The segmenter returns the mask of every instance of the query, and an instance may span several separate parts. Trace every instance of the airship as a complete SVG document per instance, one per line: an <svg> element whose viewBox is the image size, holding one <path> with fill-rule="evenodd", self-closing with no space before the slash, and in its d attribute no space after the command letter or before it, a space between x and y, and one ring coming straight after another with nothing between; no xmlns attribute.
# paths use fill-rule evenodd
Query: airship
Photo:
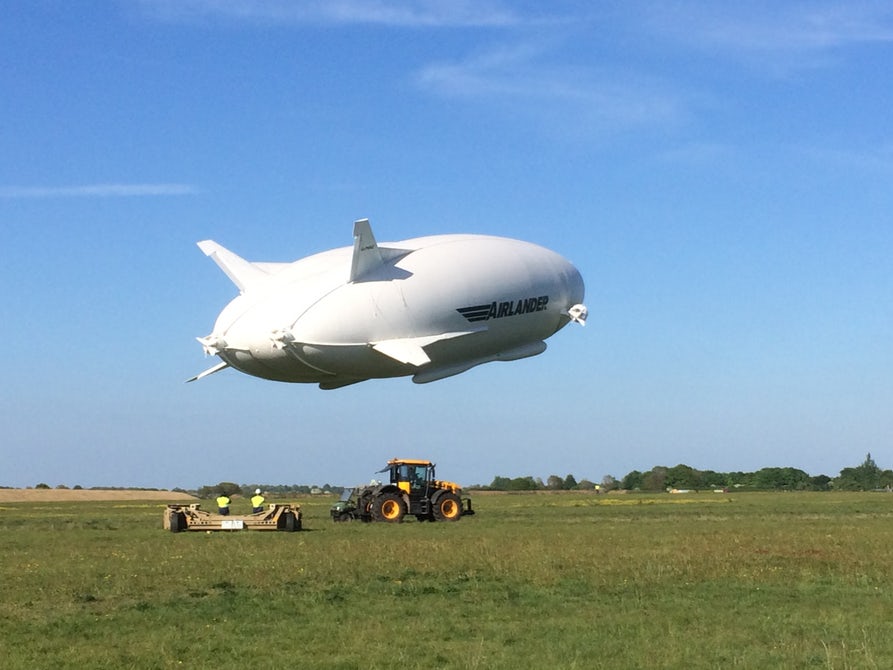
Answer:
<svg viewBox="0 0 893 670"><path fill-rule="evenodd" d="M579 271L561 255L533 243L501 237L471 234L441 234L378 245L368 219L355 220L353 245L322 252L290 263L249 262L210 239L198 243L199 248L223 270L240 292L222 311L209 335L197 338L207 355L218 357L221 362L186 381L194 381L227 368L272 381L318 384L321 389L333 389L368 380L406 376L421 384L443 379L492 361L512 361L538 355L546 350L545 340L572 321L585 326L584 285Z"/></svg>

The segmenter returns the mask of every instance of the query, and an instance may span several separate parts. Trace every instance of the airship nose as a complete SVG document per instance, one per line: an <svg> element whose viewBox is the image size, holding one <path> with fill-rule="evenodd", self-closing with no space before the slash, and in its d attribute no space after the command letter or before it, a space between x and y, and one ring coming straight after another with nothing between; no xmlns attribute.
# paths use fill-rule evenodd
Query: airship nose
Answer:
<svg viewBox="0 0 893 670"><path fill-rule="evenodd" d="M588 310L586 306L582 304L575 304L566 311L572 322L578 323L582 326L585 326L588 315Z"/></svg>

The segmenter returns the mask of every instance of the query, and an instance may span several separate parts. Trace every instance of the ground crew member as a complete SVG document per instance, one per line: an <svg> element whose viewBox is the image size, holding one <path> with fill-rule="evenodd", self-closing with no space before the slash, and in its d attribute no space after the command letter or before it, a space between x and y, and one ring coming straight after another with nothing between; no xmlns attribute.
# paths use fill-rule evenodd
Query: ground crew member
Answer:
<svg viewBox="0 0 893 670"><path fill-rule="evenodd" d="M253 513L261 512L263 510L263 506L265 499L261 494L261 489L255 489L255 495L251 498L252 510Z"/></svg>
<svg viewBox="0 0 893 670"><path fill-rule="evenodd" d="M229 515L229 506L231 502L230 498L226 494L221 493L216 499L219 514L224 516Z"/></svg>

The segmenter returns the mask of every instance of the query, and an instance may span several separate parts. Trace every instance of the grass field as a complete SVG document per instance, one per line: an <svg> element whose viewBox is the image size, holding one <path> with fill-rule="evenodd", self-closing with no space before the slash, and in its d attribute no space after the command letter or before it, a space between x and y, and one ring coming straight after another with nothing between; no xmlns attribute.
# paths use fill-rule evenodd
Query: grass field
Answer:
<svg viewBox="0 0 893 670"><path fill-rule="evenodd" d="M331 498L303 499L306 533L168 533L161 530L162 505L156 501L0 504L0 649L4 668L484 668L893 668L893 496L878 493L702 494L652 496L567 494L477 495L478 514L457 523L333 524L327 516Z"/></svg>

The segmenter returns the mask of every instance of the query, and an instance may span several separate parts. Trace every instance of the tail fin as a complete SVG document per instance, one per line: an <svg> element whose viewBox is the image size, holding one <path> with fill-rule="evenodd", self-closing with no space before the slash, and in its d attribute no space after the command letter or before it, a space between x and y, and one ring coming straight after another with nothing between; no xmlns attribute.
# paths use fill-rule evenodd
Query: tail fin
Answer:
<svg viewBox="0 0 893 670"><path fill-rule="evenodd" d="M198 243L199 248L218 265L239 289L242 294L252 285L269 277L268 273L256 265L249 262L211 240L206 240Z"/></svg>
<svg viewBox="0 0 893 670"><path fill-rule="evenodd" d="M371 272L388 263L408 254L410 250L382 247L378 246L375 239L368 219L361 219L354 222L354 247L349 282L355 282L360 281Z"/></svg>

